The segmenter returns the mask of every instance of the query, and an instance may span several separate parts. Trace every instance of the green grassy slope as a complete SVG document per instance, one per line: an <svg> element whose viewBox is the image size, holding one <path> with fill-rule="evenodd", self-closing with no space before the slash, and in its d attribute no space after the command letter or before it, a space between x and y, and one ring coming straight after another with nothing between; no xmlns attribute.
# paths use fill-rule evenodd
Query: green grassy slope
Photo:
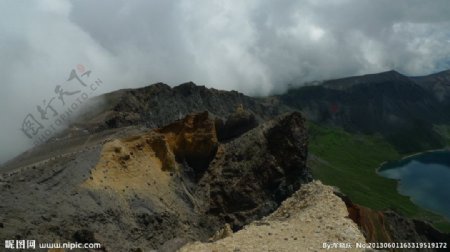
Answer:
<svg viewBox="0 0 450 252"><path fill-rule="evenodd" d="M437 228L445 232L450 232L450 223L440 216L417 206L410 201L408 197L400 195L396 190L397 182L393 180L382 177L376 174L376 169L385 161L401 159L401 155L382 136L376 135L351 134L339 128L320 126L313 123L309 123L310 142L309 147L310 156L309 161L309 165L312 169L314 177L321 180L326 184L337 186L356 203L373 209L380 210L390 208L407 216L429 221Z"/></svg>

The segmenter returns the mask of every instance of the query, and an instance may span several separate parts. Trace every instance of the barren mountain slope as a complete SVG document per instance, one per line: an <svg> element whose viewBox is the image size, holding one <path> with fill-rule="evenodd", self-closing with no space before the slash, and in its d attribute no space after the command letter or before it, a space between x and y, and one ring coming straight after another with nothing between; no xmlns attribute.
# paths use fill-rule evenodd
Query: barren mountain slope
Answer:
<svg viewBox="0 0 450 252"><path fill-rule="evenodd" d="M305 166L307 137L303 119L298 113L289 114L250 129L240 111L241 116L232 116L233 120L241 117L243 130L236 130L241 134L223 142L219 141L216 126L220 121L205 113L189 115L183 119L161 128L150 130L128 127L114 130L108 134L93 135L84 141L61 140L66 144L54 150L56 154L42 160L19 159L14 167L1 174L0 239L33 239L44 242L61 241L100 242L107 251L128 251L133 248L172 250L188 241L207 239L228 221L238 228L273 211L284 199L292 194L301 184L311 179L309 171ZM30 157L52 146L59 146L56 141L42 146L29 153ZM224 131L230 123L224 122L219 128ZM285 149L282 153L272 147L276 146ZM239 129L239 119L233 130Z"/></svg>

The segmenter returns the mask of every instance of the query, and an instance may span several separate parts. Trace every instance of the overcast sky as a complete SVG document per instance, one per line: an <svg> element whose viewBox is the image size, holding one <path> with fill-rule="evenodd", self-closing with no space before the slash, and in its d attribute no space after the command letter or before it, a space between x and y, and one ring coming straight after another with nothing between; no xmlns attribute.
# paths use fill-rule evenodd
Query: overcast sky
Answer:
<svg viewBox="0 0 450 252"><path fill-rule="evenodd" d="M283 91L289 83L299 84L306 82L395 69L407 75L423 75L450 68L450 2L446 0L425 1L421 0L282 0L278 1L182 0L175 1L161 0L154 1L142 0L80 0L76 1L60 0L27 1L23 0L0 0L0 74L1 78L0 111L2 126L0 134L0 161L10 157L28 146L29 142L20 130L21 122L28 113L35 113L36 106L53 95L55 86L64 83L72 69L81 64L104 81L99 93L127 87L137 87L160 81L173 85L192 80L199 84L222 89L235 89L251 95L260 95Z"/></svg>

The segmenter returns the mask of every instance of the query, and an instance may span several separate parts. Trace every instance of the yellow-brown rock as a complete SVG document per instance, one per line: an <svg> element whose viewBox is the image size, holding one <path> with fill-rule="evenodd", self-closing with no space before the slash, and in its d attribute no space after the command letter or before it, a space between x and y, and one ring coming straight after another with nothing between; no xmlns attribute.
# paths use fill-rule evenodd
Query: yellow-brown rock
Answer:
<svg viewBox="0 0 450 252"><path fill-rule="evenodd" d="M213 159L218 147L218 141L214 121L213 119L209 118L208 112L204 112L202 113L189 115L182 119L157 130L156 131L164 135L167 142L176 157L178 161L187 163L195 172L200 174L205 170L212 159Z"/></svg>

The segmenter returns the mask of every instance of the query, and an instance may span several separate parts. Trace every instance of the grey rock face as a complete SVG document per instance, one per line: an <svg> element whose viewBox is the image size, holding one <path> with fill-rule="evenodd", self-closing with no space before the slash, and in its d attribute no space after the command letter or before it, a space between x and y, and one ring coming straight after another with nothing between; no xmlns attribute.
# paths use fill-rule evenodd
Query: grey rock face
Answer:
<svg viewBox="0 0 450 252"><path fill-rule="evenodd" d="M183 120L153 131L130 127L121 128L93 134L82 141L66 139L64 147L60 147L55 155L43 160L29 152L27 158L18 159L15 167L2 174L0 212L1 220L0 239L32 239L44 242L66 241L91 242L100 242L106 251L130 251L138 249L155 249L172 250L191 240L206 240L226 223L238 228L273 211L303 183L311 180L310 171L306 168L307 136L302 116L296 112L267 122L223 143L213 141L211 146L209 139L217 139L213 118L204 113L190 116ZM196 150L205 146L214 149L212 162L209 156L198 156ZM57 143L53 142L39 147L34 152L39 154ZM192 168L198 163L207 164L205 170ZM285 148L286 152L280 152L276 147Z"/></svg>

